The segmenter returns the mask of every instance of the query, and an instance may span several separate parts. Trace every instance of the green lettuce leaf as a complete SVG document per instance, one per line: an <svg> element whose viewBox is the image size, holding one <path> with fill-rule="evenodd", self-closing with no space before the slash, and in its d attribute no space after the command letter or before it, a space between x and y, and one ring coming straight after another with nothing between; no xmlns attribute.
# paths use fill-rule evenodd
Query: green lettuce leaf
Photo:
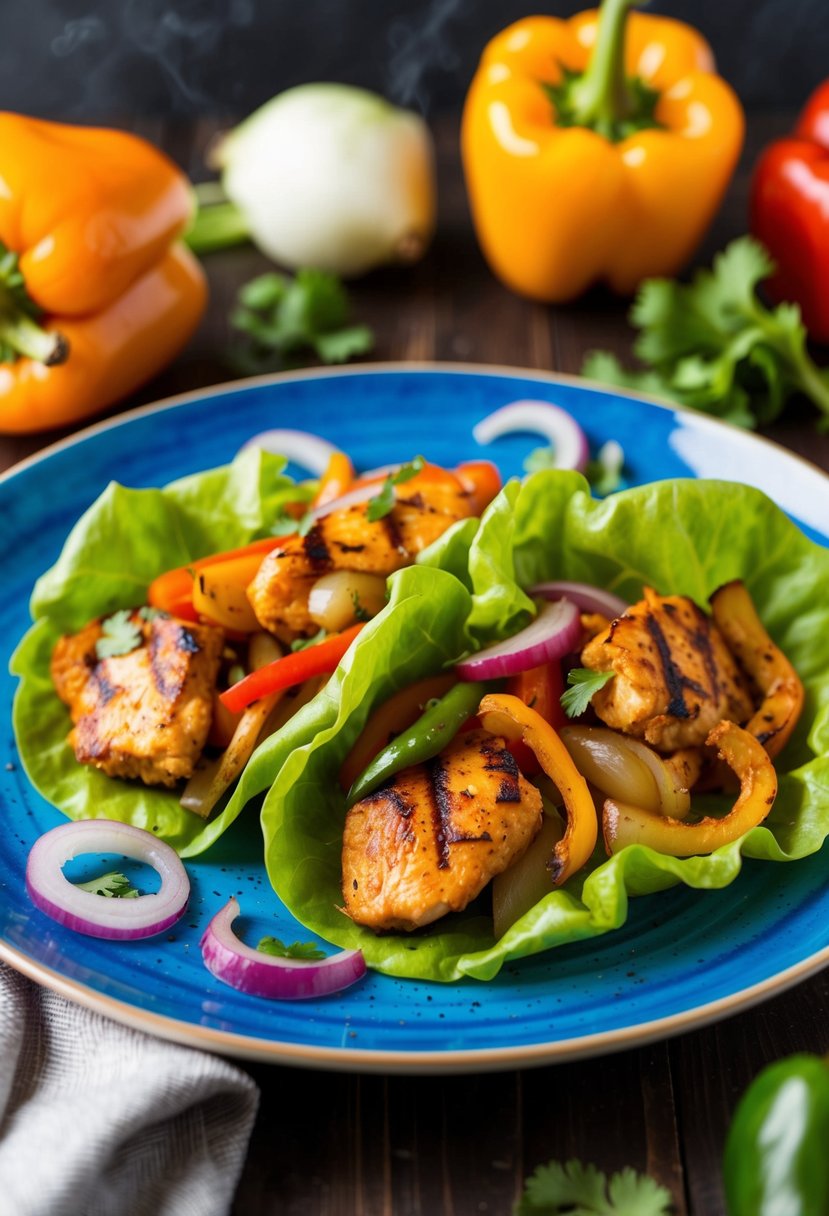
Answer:
<svg viewBox="0 0 829 1216"><path fill-rule="evenodd" d="M395 608L363 635L348 672L326 691L327 710L312 702L316 722L294 721L271 744L266 772L254 773L266 760L257 753L242 781L270 788L261 810L269 875L280 898L308 928L342 947L361 947L370 965L393 975L453 982L463 976L491 979L507 961L607 932L624 923L630 896L658 891L680 882L699 889L724 887L737 877L743 856L783 862L817 852L829 832L829 551L814 544L761 492L731 483L679 481L657 483L596 501L577 473L539 472L522 483L510 483L486 513L469 546L465 582L472 592L471 613L460 581L429 563L459 571L459 536L432 549L418 567L396 576ZM778 763L781 791L766 823L707 857L674 860L637 845L608 860L599 848L587 870L544 898L496 942L486 899L416 934L379 936L350 922L341 911L340 848L345 807L337 782L338 770L369 712L402 683L401 660L408 680L427 674L469 646L515 631L532 608L523 588L551 577L587 581L634 601L647 583L663 593L687 594L702 604L722 582L744 578L767 628L798 669L808 693L802 721ZM434 645L411 646L426 630Z"/></svg>
<svg viewBox="0 0 829 1216"><path fill-rule="evenodd" d="M157 574L209 553L239 546L266 534L285 500L297 494L294 483L282 473L284 460L255 448L243 452L231 465L183 478L162 489L128 489L113 482L73 527L56 564L37 581L30 603L34 624L12 655L11 670L21 678L14 705L13 723L21 761L31 782L47 800L73 819L93 817L105 806L107 816L153 831L186 855L201 852L226 829L241 806L226 809L207 824L179 805L177 792L114 779L77 762L65 738L71 726L67 709L56 696L49 673L50 656L59 635L79 629L92 618L145 603L148 585Z"/></svg>

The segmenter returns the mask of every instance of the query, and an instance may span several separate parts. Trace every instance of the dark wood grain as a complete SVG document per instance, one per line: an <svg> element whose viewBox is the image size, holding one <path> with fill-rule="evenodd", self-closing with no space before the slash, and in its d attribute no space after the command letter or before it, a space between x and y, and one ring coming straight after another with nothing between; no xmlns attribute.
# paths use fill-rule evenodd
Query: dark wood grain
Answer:
<svg viewBox="0 0 829 1216"><path fill-rule="evenodd" d="M597 1059L521 1072L450 1077L363 1077L251 1065L262 1094L261 1108L233 1211L240 1216L508 1216L527 1174L546 1160L576 1157L610 1171L629 1166L649 1172L671 1191L678 1216L724 1216L719 1162L727 1126L739 1094L765 1062L796 1050L829 1049L829 977L820 975L750 1011L676 1039ZM464 361L578 372L587 351L602 346L628 358L631 336L623 303L598 290L570 307L551 309L516 298L492 279L476 246L468 217L457 155L457 123L447 120L438 128L441 207L438 235L428 257L412 270L379 272L352 286L354 314L376 329L376 359ZM188 350L168 370L121 408L228 379L228 314L240 284L267 266L249 246L213 256L206 262L212 291L209 313ZM788 115L755 115L741 169L700 255L704 260L745 227L749 166L762 141L787 127ZM141 132L165 146L195 179L204 174L204 158L217 126L205 123L174 127L160 122L144 125ZM770 436L829 470L829 437L816 434L814 413L802 405L769 430ZM58 435L0 439L0 466L7 467Z"/></svg>

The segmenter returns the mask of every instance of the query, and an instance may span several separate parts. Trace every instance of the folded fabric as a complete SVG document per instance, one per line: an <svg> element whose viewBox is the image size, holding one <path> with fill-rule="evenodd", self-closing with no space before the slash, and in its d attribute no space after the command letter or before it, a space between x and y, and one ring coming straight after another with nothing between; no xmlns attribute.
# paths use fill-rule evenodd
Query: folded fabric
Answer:
<svg viewBox="0 0 829 1216"><path fill-rule="evenodd" d="M218 1057L149 1037L74 1005L0 964L0 1207L19 1216L227 1216L242 1168L258 1105L258 1089L248 1075Z"/></svg>

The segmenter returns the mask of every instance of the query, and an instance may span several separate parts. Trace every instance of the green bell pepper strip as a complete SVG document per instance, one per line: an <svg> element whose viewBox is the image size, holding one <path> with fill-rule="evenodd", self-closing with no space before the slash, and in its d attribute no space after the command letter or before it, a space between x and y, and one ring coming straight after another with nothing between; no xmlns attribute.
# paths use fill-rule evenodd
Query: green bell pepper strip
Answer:
<svg viewBox="0 0 829 1216"><path fill-rule="evenodd" d="M386 780L405 768L425 761L437 755L454 737L462 725L474 715L488 686L480 683L461 681L422 714L410 728L399 735L383 748L354 782L349 791L347 801L348 808L373 791Z"/></svg>
<svg viewBox="0 0 829 1216"><path fill-rule="evenodd" d="M771 1064L758 1075L740 1100L730 1127L723 1159L725 1191L729 1216L829 1216L829 1068L824 1058L800 1053Z"/></svg>

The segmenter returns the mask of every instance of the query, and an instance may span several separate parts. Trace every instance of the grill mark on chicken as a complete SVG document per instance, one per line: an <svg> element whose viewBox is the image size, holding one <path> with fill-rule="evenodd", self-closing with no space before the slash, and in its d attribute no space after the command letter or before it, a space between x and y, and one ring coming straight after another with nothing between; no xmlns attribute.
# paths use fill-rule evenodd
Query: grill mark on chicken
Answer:
<svg viewBox="0 0 829 1216"><path fill-rule="evenodd" d="M350 544L340 541L335 541L334 544L340 553L363 553L366 547L365 544Z"/></svg>
<svg viewBox="0 0 829 1216"><path fill-rule="evenodd" d="M97 690L99 699L102 705L108 704L121 690L119 686L112 683L107 677L105 667L100 663L96 663L91 667L90 678Z"/></svg>
<svg viewBox="0 0 829 1216"><path fill-rule="evenodd" d="M158 631L151 631L148 640L151 673L155 685L161 696L172 702L179 697L186 681L187 673L186 669L174 667L170 664L170 657L167 651L170 643L184 654L193 655L199 653L200 647L192 632L184 626L178 626L166 637Z"/></svg>
<svg viewBox="0 0 829 1216"><path fill-rule="evenodd" d="M507 802L514 803L520 801L520 793L517 779L506 778L500 784L498 792L496 796L496 802L501 803Z"/></svg>
<svg viewBox="0 0 829 1216"><path fill-rule="evenodd" d="M322 530L319 526L315 524L303 538L303 545L306 556L317 573L327 572L331 564L330 552Z"/></svg>
<svg viewBox="0 0 829 1216"><path fill-rule="evenodd" d="M393 512L390 512L382 517L382 523L386 531L391 547L404 555L408 553L403 542L402 536Z"/></svg>
<svg viewBox="0 0 829 1216"><path fill-rule="evenodd" d="M708 693L699 683L684 675L674 662L670 648L660 625L652 615L648 614L645 618L645 625L656 647L662 666L666 684L669 694L669 702L666 713L677 718L688 718L692 716L685 702L683 690L688 689L703 697L708 697Z"/></svg>
<svg viewBox="0 0 829 1216"><path fill-rule="evenodd" d="M506 747L499 749L487 743L483 743L480 749L487 759L484 770L490 772L502 772L516 784L519 772L517 763L513 755Z"/></svg>
<svg viewBox="0 0 829 1216"><path fill-rule="evenodd" d="M491 842L492 838L488 831L478 834L467 834L457 831L452 824L453 801L451 792L448 787L448 769L439 755L427 763L427 767L434 810L435 838L438 854L438 868L447 869L450 865L450 846L455 843L464 842Z"/></svg>

